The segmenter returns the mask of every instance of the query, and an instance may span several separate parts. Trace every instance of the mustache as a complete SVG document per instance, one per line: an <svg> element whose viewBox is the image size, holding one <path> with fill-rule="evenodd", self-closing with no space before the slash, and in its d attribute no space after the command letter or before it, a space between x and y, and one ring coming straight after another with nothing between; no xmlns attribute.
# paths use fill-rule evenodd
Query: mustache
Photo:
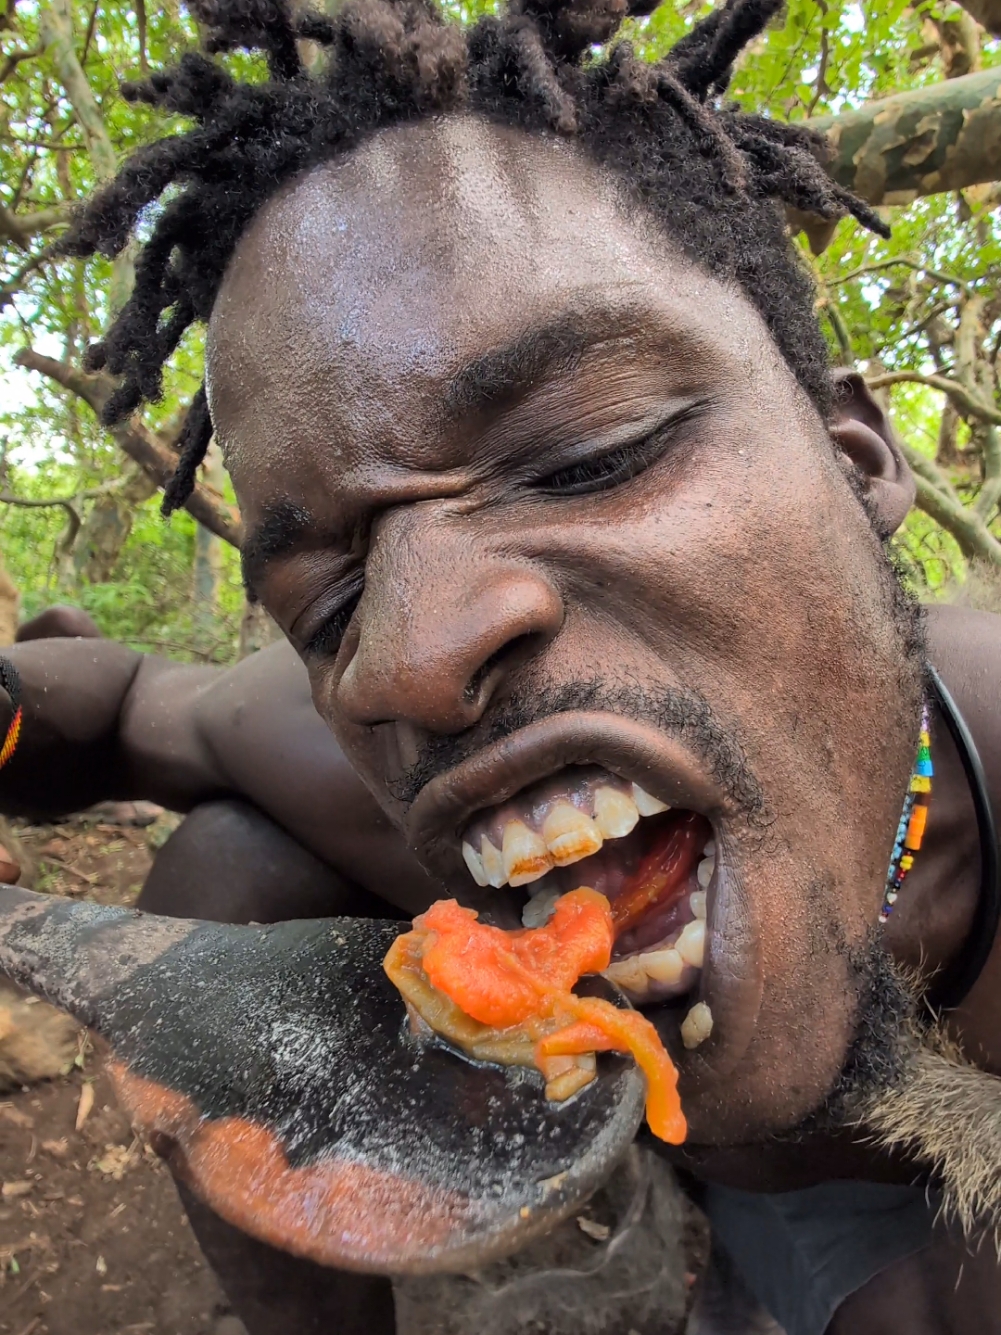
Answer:
<svg viewBox="0 0 1001 1335"><path fill-rule="evenodd" d="M680 688L651 693L637 685L613 685L598 677L574 680L556 687L515 690L473 728L456 735L431 736L420 744L417 760L389 785L395 799L409 806L431 779L448 771L486 746L527 726L563 712L596 711L612 713L653 727L686 743L707 766L716 782L752 823L766 824L765 801L761 784L749 764L736 734L722 726L705 697L695 690Z"/></svg>

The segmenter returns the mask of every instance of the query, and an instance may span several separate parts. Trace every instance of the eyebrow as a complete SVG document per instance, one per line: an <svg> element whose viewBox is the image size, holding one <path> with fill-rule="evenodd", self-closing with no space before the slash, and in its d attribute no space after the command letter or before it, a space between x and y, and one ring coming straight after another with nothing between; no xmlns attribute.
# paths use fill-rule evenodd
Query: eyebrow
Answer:
<svg viewBox="0 0 1001 1335"><path fill-rule="evenodd" d="M589 347L607 341L625 326L635 328L635 313L619 311L599 327L583 313L567 312L551 321L529 327L510 342L487 352L466 363L450 380L443 399L444 416L449 420L498 408L521 397L547 377L575 370Z"/></svg>
<svg viewBox="0 0 1001 1335"><path fill-rule="evenodd" d="M588 349L635 329L641 314L628 307L614 312L603 311L600 324L596 323L597 311L568 311L549 321L530 326L514 339L467 362L450 378L443 397L443 412L446 420L497 409L519 398L547 378L576 369ZM301 548L316 528L315 518L307 511L286 499L269 504L260 523L245 539L241 552L242 577L249 600L254 601L267 563Z"/></svg>
<svg viewBox="0 0 1001 1335"><path fill-rule="evenodd" d="M314 517L308 512L285 499L268 505L262 520L246 538L241 549L241 565L243 581L249 600L257 601L257 586L269 561L294 551L303 544L306 534L315 528Z"/></svg>

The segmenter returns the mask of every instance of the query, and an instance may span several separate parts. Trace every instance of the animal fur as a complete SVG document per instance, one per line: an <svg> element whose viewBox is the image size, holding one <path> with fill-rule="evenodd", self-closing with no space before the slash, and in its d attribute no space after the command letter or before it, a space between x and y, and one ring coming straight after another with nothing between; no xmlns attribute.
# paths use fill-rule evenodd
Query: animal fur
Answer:
<svg viewBox="0 0 1001 1335"><path fill-rule="evenodd" d="M899 1152L931 1169L944 1194L943 1216L959 1224L966 1236L992 1233L1001 1257L1001 1079L971 1065L939 1026L923 1031L915 1023L904 1037L908 1055L901 1079L891 1087L866 1095L853 1118L855 1125L871 1134L874 1142L886 1150Z"/></svg>

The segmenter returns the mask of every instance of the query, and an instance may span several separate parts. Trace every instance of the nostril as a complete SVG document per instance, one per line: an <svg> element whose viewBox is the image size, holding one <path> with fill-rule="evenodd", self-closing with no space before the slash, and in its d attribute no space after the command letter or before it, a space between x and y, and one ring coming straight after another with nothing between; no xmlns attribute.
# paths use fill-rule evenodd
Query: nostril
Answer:
<svg viewBox="0 0 1001 1335"><path fill-rule="evenodd" d="M482 697L489 688L491 678L502 666L508 670L529 658L541 647L546 637L537 633L528 632L517 636L508 641L490 655L475 672L463 690L463 701L470 705L487 702Z"/></svg>

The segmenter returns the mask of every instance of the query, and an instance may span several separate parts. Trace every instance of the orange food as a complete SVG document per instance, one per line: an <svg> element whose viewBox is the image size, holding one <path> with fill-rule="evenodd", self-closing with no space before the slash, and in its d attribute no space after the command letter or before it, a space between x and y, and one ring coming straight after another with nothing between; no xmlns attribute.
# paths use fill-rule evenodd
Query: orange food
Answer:
<svg viewBox="0 0 1001 1335"><path fill-rule="evenodd" d="M582 974L600 972L609 965L615 929L608 899L587 887L559 898L552 919L544 927L508 932L478 922L478 914L452 900L438 902L414 921L414 930L397 938L384 961L387 973L414 1011L431 1027L480 1060L535 1065L547 1078L547 1095L564 1099L593 1079L595 1051L631 1052L648 1081L647 1119L654 1134L673 1144L683 1141L687 1129L677 1093L677 1073L654 1027L638 1012L619 1009L603 999L577 997L571 990Z"/></svg>

